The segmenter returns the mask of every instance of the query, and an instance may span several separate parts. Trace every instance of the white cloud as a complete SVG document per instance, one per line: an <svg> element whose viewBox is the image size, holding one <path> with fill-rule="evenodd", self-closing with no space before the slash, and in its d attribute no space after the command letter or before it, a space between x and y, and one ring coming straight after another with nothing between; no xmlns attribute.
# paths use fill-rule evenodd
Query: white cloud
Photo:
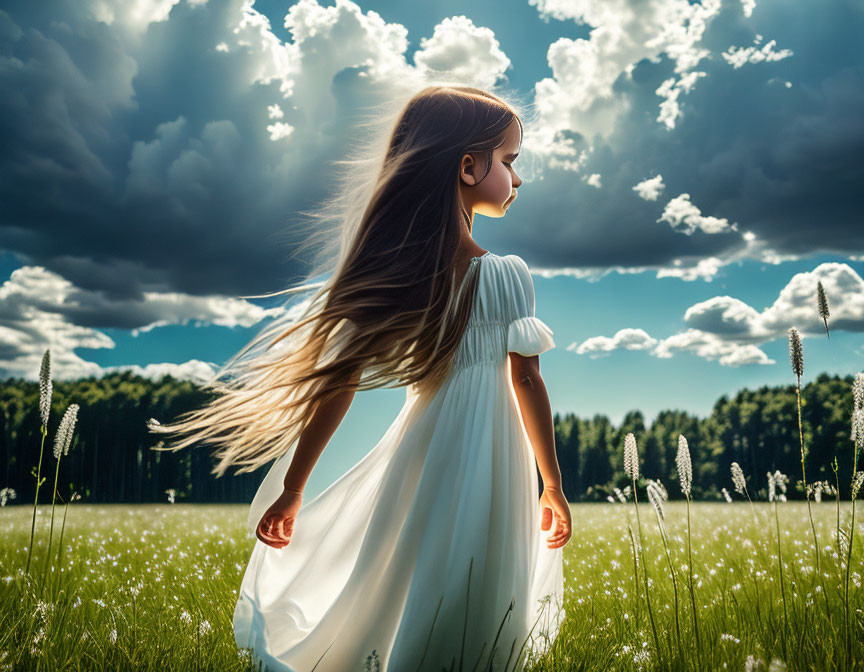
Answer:
<svg viewBox="0 0 864 672"><path fill-rule="evenodd" d="M609 353L617 349L638 350L647 350L655 346L657 341L641 329L634 329L626 328L618 331L613 337L600 336L589 338L577 347L575 343L568 346L567 350L574 351L578 354L587 354L593 358Z"/></svg>
<svg viewBox="0 0 864 672"><path fill-rule="evenodd" d="M721 268L728 263L716 257L699 258L694 265L684 266L681 259L674 259L672 267L661 268L657 270L656 278L674 277L687 281L693 281L700 279L707 281L712 281Z"/></svg>
<svg viewBox="0 0 864 672"><path fill-rule="evenodd" d="M737 230L737 223L730 225L726 218L718 218L710 216L703 216L699 208L690 201L690 194L682 193L667 203L661 216L656 221L665 221L670 224L672 229L690 236L698 229L707 234L723 233L732 230Z"/></svg>
<svg viewBox="0 0 864 672"><path fill-rule="evenodd" d="M648 201L656 201L661 193L665 190L665 186L662 175L658 174L657 176L641 181L632 188L641 199Z"/></svg>
<svg viewBox="0 0 864 672"><path fill-rule="evenodd" d="M217 364L194 359L180 364L168 363L158 363L145 365L117 366L104 367L99 374L104 375L116 372L129 371L134 374L151 380L158 381L165 375L169 375L179 380L189 380L201 384L212 380L218 369Z"/></svg>
<svg viewBox="0 0 864 672"><path fill-rule="evenodd" d="M778 61L793 55L792 49L783 49L779 51L775 51L776 41L773 39L760 48L757 47L761 40L762 35L757 35L753 43L757 46L740 47L730 46L726 52L721 53L725 61L737 69L748 63L756 63Z"/></svg>
<svg viewBox="0 0 864 672"><path fill-rule="evenodd" d="M270 134L270 140L275 141L289 137L295 130L293 126L282 122L274 122L276 123L266 126L267 130Z"/></svg>
<svg viewBox="0 0 864 672"><path fill-rule="evenodd" d="M547 60L553 74L535 84L535 104L540 116L539 126L526 133L525 146L542 155L566 158L580 149L569 134L578 133L590 144L596 133L607 139L614 130L617 116L631 106L628 98L613 93L613 85L623 75L629 78L636 63L644 59L658 62L664 54L674 62L674 76L656 93L665 99L660 116L669 129L680 114L677 99L681 92L689 91L697 79L705 74L693 70L710 52L699 44L711 19L718 14L721 6L720 0L705 0L701 3L691 3L684 0L650 0L643 2L628 0L611 0L600 2L561 0L529 0L543 16L592 26L588 39L561 38L549 46Z"/></svg>
<svg viewBox="0 0 864 672"><path fill-rule="evenodd" d="M602 188L602 184L601 175L598 173L594 173L582 179L590 186L597 188Z"/></svg>
<svg viewBox="0 0 864 672"><path fill-rule="evenodd" d="M777 363L756 346L775 340L787 338L789 328L795 326L803 337L824 334L825 328L817 310L817 283L821 281L827 295L830 309L829 326L834 331L864 332L864 281L847 263L822 263L812 271L796 274L781 291L774 303L760 312L741 300L730 296L717 296L693 305L685 311L684 320L688 329L658 341L642 329L622 329L612 337L598 336L590 338L577 347L574 343L566 349L595 357L621 348L647 350L653 357L670 358L677 352L690 352L709 361L716 361L724 366L765 365Z"/></svg>
<svg viewBox="0 0 864 672"><path fill-rule="evenodd" d="M675 129L676 121L681 115L681 108L678 101L681 93L689 93L698 79L708 76L706 72L700 71L687 72L678 79L672 78L666 79L654 92L663 99L656 121L663 123L670 130Z"/></svg>
<svg viewBox="0 0 864 672"><path fill-rule="evenodd" d="M76 287L62 277L43 268L26 266L14 270L9 279L0 286L0 370L7 376L20 376L31 379L37 375L44 349L51 349L53 369L61 379L100 375L103 370L99 365L84 360L74 351L79 348L98 349L115 347L115 341L97 328L110 326L131 328L135 336L158 326L192 322L230 327L249 327L268 317L276 317L283 309L265 309L240 299L213 296L207 297L171 293L145 292L140 299L113 299L101 293ZM181 371L202 371L201 365L187 363ZM178 365L163 364L168 368Z"/></svg>
<svg viewBox="0 0 864 672"><path fill-rule="evenodd" d="M511 62L502 50L493 32L488 28L475 26L471 20L464 16L455 16L442 20L434 29L432 37L421 39L419 48L414 55L414 61L421 75L429 79L451 79L482 88L491 88L510 66Z"/></svg>
<svg viewBox="0 0 864 672"><path fill-rule="evenodd" d="M720 365L734 367L757 364L762 365L768 365L776 363L755 345L737 343L724 340L715 335L695 329L689 329L684 332L669 337L660 341L651 354L660 358L671 358L675 352L690 352L709 361L717 361Z"/></svg>

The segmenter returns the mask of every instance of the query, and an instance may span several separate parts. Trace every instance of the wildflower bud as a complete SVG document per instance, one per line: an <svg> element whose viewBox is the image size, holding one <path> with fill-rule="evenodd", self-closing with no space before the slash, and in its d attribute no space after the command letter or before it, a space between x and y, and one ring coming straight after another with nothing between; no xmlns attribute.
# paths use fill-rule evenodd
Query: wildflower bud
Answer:
<svg viewBox="0 0 864 672"><path fill-rule="evenodd" d="M676 459L676 465L681 485L682 493L689 497L691 492L692 476L692 464L688 444L686 439L683 435L679 435L678 442L678 449Z"/></svg>
<svg viewBox="0 0 864 672"><path fill-rule="evenodd" d="M864 408L855 408L853 411L850 432L850 437L854 445L855 444L864 444Z"/></svg>
<svg viewBox="0 0 864 672"><path fill-rule="evenodd" d="M637 445L635 437L633 433L629 433L625 436L624 455L624 465L625 473L634 481L639 478L639 471Z"/></svg>
<svg viewBox="0 0 864 672"><path fill-rule="evenodd" d="M801 340L798 330L794 327L788 329L789 337L790 356L793 372L799 380L803 374L803 356Z"/></svg>
<svg viewBox="0 0 864 672"><path fill-rule="evenodd" d="M817 283L817 305L819 314L826 326L826 333L828 333L830 339L830 332L828 332L828 319L830 315L827 298L824 288L820 280Z"/></svg>
<svg viewBox="0 0 864 672"><path fill-rule="evenodd" d="M43 427L47 427L50 411L52 392L52 385L50 367L50 350L46 350L43 356L40 369L40 414Z"/></svg>
<svg viewBox="0 0 864 672"><path fill-rule="evenodd" d="M858 372L855 376L852 387L854 405L852 406L855 408L864 408L864 373Z"/></svg>
<svg viewBox="0 0 864 672"><path fill-rule="evenodd" d="M856 475L852 482L851 490L852 494L852 500L856 499L862 484L864 481L864 471L859 471Z"/></svg>
<svg viewBox="0 0 864 672"><path fill-rule="evenodd" d="M56 459L59 459L61 455L66 455L70 446L79 408L78 404L71 404L67 409L61 421L56 434L53 452Z"/></svg>
<svg viewBox="0 0 864 672"><path fill-rule="evenodd" d="M647 485L647 492L649 500L656 512L658 516L662 521L665 517L663 504L667 496L665 489L659 482L648 478Z"/></svg>
<svg viewBox="0 0 864 672"><path fill-rule="evenodd" d="M731 467L731 471L732 479L736 492L743 495L746 489L746 482L743 471L737 462L732 462Z"/></svg>

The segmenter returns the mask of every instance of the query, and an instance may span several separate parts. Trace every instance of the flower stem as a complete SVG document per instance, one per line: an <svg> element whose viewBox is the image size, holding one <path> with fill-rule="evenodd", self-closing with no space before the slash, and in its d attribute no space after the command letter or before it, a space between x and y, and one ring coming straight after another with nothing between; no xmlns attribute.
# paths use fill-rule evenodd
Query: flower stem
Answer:
<svg viewBox="0 0 864 672"><path fill-rule="evenodd" d="M41 427L42 439L40 449L40 453L36 477L36 487L34 501L33 517L32 517L30 541L28 547L28 554L25 572L29 574L35 530L35 524L37 509L39 491L41 484L41 468L45 439L47 435L47 429L43 424Z"/></svg>
<svg viewBox="0 0 864 672"><path fill-rule="evenodd" d="M798 377L796 385L797 413L801 454L802 478L807 501L810 524L814 540L814 545L816 556L817 573L825 602L826 616L830 623L830 609L828 601L828 597L824 582L824 578L821 569L821 556L819 548L818 538L813 519L810 497L810 492L807 485L805 467L805 451L803 435L803 427L801 409L800 377Z"/></svg>
<svg viewBox="0 0 864 672"><path fill-rule="evenodd" d="M639 549L643 564L643 577L646 601L649 617L651 623L658 659L658 663L661 656L661 651L649 595L648 582L647 563L645 559L643 537L641 527L641 519L639 513L635 479L634 477L633 484L634 504L636 511L639 539Z"/></svg>
<svg viewBox="0 0 864 672"><path fill-rule="evenodd" d="M59 473L60 456L58 456L55 471L55 475L54 486L52 496L51 521L49 535L49 541L44 563L43 568L43 575L40 587L40 598L45 584L50 558L53 535L53 530L57 485Z"/></svg>
<svg viewBox="0 0 864 672"><path fill-rule="evenodd" d="M850 527L847 553L844 592L846 655L847 662L851 663L851 634L849 602L849 587L851 559L854 540L855 518L855 511L856 497L852 496ZM854 482L857 475L857 462L860 438L856 437L854 452L852 477ZM839 509L839 492L838 494L838 511Z"/></svg>
<svg viewBox="0 0 864 672"><path fill-rule="evenodd" d="M781 592L784 610L783 650L784 654L784 659L788 659L787 648L788 617L785 590L783 577L782 554L780 539L779 517L777 510L777 500L775 497L774 504L774 508L778 547L778 563Z"/></svg>
<svg viewBox="0 0 864 672"><path fill-rule="evenodd" d="M701 659L701 647L699 635L697 612L695 600L695 592L693 582L693 572L692 549L691 530L690 497L687 495L687 523L688 545L688 560L689 588L691 599L695 638L696 638L697 649Z"/></svg>

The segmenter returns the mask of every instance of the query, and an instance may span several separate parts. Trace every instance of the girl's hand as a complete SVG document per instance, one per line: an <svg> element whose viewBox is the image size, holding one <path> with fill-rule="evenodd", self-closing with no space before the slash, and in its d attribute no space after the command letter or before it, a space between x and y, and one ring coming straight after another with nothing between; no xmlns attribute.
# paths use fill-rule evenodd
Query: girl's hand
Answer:
<svg viewBox="0 0 864 672"><path fill-rule="evenodd" d="M256 537L264 543L280 550L289 543L293 531L294 521L302 503L302 493L283 489L282 493L263 515L256 529Z"/></svg>
<svg viewBox="0 0 864 672"><path fill-rule="evenodd" d="M558 548L564 546L569 540L571 536L571 513L569 505L560 486L544 486L543 493L540 498L541 514L541 530L549 530L552 524L554 515L556 524L553 534L546 539L549 548Z"/></svg>

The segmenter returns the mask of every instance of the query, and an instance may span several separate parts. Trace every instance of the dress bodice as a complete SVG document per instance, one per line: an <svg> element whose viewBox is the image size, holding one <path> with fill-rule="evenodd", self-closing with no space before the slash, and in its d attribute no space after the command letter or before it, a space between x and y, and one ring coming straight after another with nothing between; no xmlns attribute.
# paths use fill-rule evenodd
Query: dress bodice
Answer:
<svg viewBox="0 0 864 672"><path fill-rule="evenodd" d="M554 347L553 331L535 315L535 303L533 283L527 264L518 256L513 254L501 256L488 252L481 256L472 258L461 284L460 291L464 291L472 274L479 273L477 289L466 327L454 357L453 372L466 367L480 364L503 365L509 352L517 352L525 356L537 355Z"/></svg>

